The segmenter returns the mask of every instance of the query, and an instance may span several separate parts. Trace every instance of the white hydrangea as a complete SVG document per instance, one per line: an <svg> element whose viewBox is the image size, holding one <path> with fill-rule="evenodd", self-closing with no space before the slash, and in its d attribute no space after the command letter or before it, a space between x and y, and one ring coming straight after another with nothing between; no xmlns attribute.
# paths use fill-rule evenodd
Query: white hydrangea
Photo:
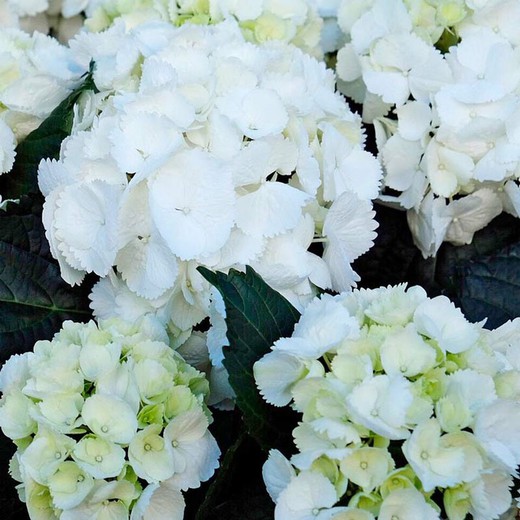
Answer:
<svg viewBox="0 0 520 520"><path fill-rule="evenodd" d="M314 0L286 0L282 2L274 0L250 0L246 3L235 0L199 0L186 2L182 0L169 1L165 0L128 0L124 2L117 0L89 0L85 2L87 18L84 25L90 30L99 31L107 28L117 20L123 20L128 27L133 27L143 22L154 20L163 20L178 26L188 22L199 24L214 24L229 19L237 21L242 32L249 42L260 43L276 40L294 44L310 54L320 57L322 53L320 46L320 38L323 22L317 11Z"/></svg>
<svg viewBox="0 0 520 520"><path fill-rule="evenodd" d="M20 470L12 473L20 482L19 488L31 517L58 518L62 520L91 517L163 519L164 510L160 503L168 502L168 516L182 519L184 514L183 491L196 487L211 477L218 465L220 450L208 428L211 418L205 403L209 387L204 375L186 363L176 352L163 342L164 331L155 331L144 321L129 323L113 320L98 324L65 322L52 341L38 341L32 352L9 359L0 372L2 396L0 400L0 428L18 444L14 459ZM156 376L160 372L165 374L166 383ZM143 380L142 371L147 371L147 377Z"/></svg>
<svg viewBox="0 0 520 520"><path fill-rule="evenodd" d="M129 320L146 315L185 332L210 314L211 289L197 270L198 265L221 271L252 265L266 281L300 307L315 294L316 287L349 290L359 279L350 264L373 245L375 224L372 200L378 195L381 171L376 158L365 150L360 119L334 90L334 76L324 65L296 48L277 41L256 45L245 41L236 22L230 21L210 27L185 24L177 28L161 20L139 25L128 31L120 20L103 33L82 33L70 45L83 61L95 59L94 79L104 97L90 127L76 126L72 135L63 142L59 160L41 161L38 182L46 200L42 217L53 256L59 261L63 278L70 284L80 283L85 272L93 272L103 278L92 291L92 307L99 318L117 315ZM220 345L212 347L211 358L217 368L221 367Z"/></svg>
<svg viewBox="0 0 520 520"><path fill-rule="evenodd" d="M18 29L12 28L0 28L0 53L2 57L0 65L0 175L10 171L14 163L16 146L22 140L44 120L52 111L81 81L81 77L86 71L84 64L73 57L70 50L52 38L36 32L32 37Z"/></svg>
<svg viewBox="0 0 520 520"><path fill-rule="evenodd" d="M496 518L512 506L511 483L520 461L520 445L517 434L520 412L517 401L500 395L499 384L503 376L519 375L520 346L517 322L511 322L494 331L486 331L481 324L470 324L453 304L443 297L428 298L422 288L399 285L317 298L306 306L292 336L277 340L269 353L253 365L255 379L263 399L276 406L290 406L302 415L293 433L297 453L288 460L279 452L272 451L262 470L268 492L276 504L275 519L324 517L341 519L442 518L441 510L450 518L465 518L468 513L480 518ZM327 314L326 334L321 332L323 314ZM311 489L320 489L318 497Z"/></svg>
<svg viewBox="0 0 520 520"><path fill-rule="evenodd" d="M382 201L407 210L409 225L415 242L425 257L435 255L444 240L459 245L470 243L475 233L503 211L518 217L520 208L519 162L520 148L516 134L519 91L518 36L512 28L520 13L517 3L506 0L483 2L412 0L375 0L371 2L353 2L344 0L337 9L337 20L347 42L338 50L336 70L339 80L338 86L348 97L363 105L363 120L375 125L377 145L385 176Z"/></svg>

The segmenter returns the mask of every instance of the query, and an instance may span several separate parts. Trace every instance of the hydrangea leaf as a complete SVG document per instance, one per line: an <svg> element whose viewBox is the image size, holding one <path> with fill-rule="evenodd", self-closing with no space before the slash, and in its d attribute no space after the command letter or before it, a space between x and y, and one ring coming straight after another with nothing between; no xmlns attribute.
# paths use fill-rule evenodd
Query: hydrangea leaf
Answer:
<svg viewBox="0 0 520 520"><path fill-rule="evenodd" d="M89 90L96 90L92 75L93 64L90 71L86 74L83 83L55 108L48 117L17 146L15 162L12 170L7 174L0 176L0 193L3 199L17 198L23 194L38 193L37 173L38 165L42 158L58 158L62 141L70 134L73 121L73 107L82 93Z"/></svg>
<svg viewBox="0 0 520 520"><path fill-rule="evenodd" d="M0 211L0 363L6 360L10 355L30 350L36 341L42 339L50 339L59 329L63 320L87 321L91 316L87 299L88 287L73 289L61 279L59 268L55 261L51 259L41 220L41 204L24 201L21 206L10 204L7 211Z"/></svg>
<svg viewBox="0 0 520 520"><path fill-rule="evenodd" d="M290 436L292 429L288 423L295 427L295 420L288 410L278 410L263 401L257 389L253 374L253 364L269 351L274 342L281 337L290 336L301 314L283 297L265 283L252 268L247 267L245 274L231 269L227 275L221 272L212 272L205 268L199 266L198 271L218 289L224 299L226 310L227 335L230 345L224 348L224 365L229 373L229 381L236 394L236 403L242 412L248 433L255 438L263 449L291 445Z"/></svg>
<svg viewBox="0 0 520 520"><path fill-rule="evenodd" d="M468 263L462 268L459 292L460 303L463 311L467 318L473 321L481 320L487 317L486 328L496 328L508 320L513 319L520 316L520 242L500 250L491 256L481 257Z"/></svg>
<svg viewBox="0 0 520 520"><path fill-rule="evenodd" d="M451 295L456 296L461 281L460 277L464 274L465 266L481 257L492 255L496 252L520 240L520 229L516 217L503 213L492 221L489 225L476 233L471 243L463 246L456 246L446 243L442 245L437 255L436 270L436 278L441 286L445 288Z"/></svg>

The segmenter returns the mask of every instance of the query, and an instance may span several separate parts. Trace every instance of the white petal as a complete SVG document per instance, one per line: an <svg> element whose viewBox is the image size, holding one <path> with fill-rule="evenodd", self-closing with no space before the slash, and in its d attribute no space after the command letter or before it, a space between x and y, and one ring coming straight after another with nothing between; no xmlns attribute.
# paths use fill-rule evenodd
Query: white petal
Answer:
<svg viewBox="0 0 520 520"><path fill-rule="evenodd" d="M144 490L132 509L130 520L183 520L184 516L185 502L181 492L167 480L158 484L149 484Z"/></svg>
<svg viewBox="0 0 520 520"><path fill-rule="evenodd" d="M452 221L447 231L445 239L457 245L461 245L471 243L474 233L483 228L497 216L502 212L502 204L497 194L489 189L483 188L450 203L447 208L447 212L453 216Z"/></svg>
<svg viewBox="0 0 520 520"><path fill-rule="evenodd" d="M172 252L182 259L186 260L211 253L222 247L228 238L234 222L235 214L234 210L235 196L230 175L217 159L202 151L196 149L174 155L149 181L151 214L157 228Z"/></svg>
<svg viewBox="0 0 520 520"><path fill-rule="evenodd" d="M304 192L285 184L277 182L266 182L253 192L242 196L237 199L236 207L237 213L236 224L244 233L256 236L272 237L295 227L299 222L302 212L302 208L310 197Z"/></svg>
<svg viewBox="0 0 520 520"><path fill-rule="evenodd" d="M264 464L262 468L262 475L268 492L272 500L276 503L279 495L287 486L291 480L296 476L296 472L288 460L284 457L280 451L273 449L269 452L268 460Z"/></svg>

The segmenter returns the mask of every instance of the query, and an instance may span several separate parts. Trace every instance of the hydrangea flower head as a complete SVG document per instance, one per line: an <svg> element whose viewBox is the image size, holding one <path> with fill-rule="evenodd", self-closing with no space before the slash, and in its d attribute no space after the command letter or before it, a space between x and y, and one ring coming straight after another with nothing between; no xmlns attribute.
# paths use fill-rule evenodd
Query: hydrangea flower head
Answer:
<svg viewBox="0 0 520 520"><path fill-rule="evenodd" d="M145 332L144 321L130 325L118 319L98 324L64 322L62 330L50 341L37 342L33 351L9 359L0 372L2 396L0 400L0 428L19 446L14 456L18 469L16 474L31 517L39 517L37 511L47 510L49 518L69 519L105 515L115 518L162 518L160 501L169 500L172 515L182 519L184 508L182 492L209 479L218 465L219 449L208 428L211 417L205 403L209 387L204 375L187 364L178 354L162 341L164 333ZM147 371L147 385L143 379L143 371Z"/></svg>
<svg viewBox="0 0 520 520"><path fill-rule="evenodd" d="M464 518L468 513L480 518L494 518L511 507L512 498L509 488L520 461L518 440L514 436L520 417L517 401L500 396L499 383L504 374L519 373L504 358L503 351L518 353L517 322L508 323L493 331L484 330L482 324L469 323L458 309L444 296L429 298L421 287L400 285L317 297L304 309L291 337L277 340L269 353L254 364L254 374L259 391L266 401L276 406L290 406L301 414L301 420L293 432L297 453L288 460L279 452L272 452L264 466L263 475L269 493L276 505L274 519L319 517L328 518L444 518ZM322 491L320 501L308 491L305 501L295 499L312 480ZM323 321L322 312L328 315L327 334L315 335ZM495 499L482 498L492 492ZM332 340L332 330L339 335Z"/></svg>
<svg viewBox="0 0 520 520"><path fill-rule="evenodd" d="M519 88L518 39L511 29L511 21L519 19L520 11L516 3L507 1L486 2L399 0L354 3L344 0L337 9L337 21L343 32L344 45L338 50L336 70L341 91L363 106L363 120L375 126L377 145L385 176L381 200L406 211L413 238L424 257L435 255L444 240L459 245L470 243L475 232L483 228L504 210L518 218L520 195L518 168L520 157L515 130Z"/></svg>

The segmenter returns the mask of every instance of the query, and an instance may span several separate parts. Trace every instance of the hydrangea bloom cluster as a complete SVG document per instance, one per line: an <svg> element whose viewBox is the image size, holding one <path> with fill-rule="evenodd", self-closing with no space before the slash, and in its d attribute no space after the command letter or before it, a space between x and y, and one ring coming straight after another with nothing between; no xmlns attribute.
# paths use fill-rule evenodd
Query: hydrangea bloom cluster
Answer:
<svg viewBox="0 0 520 520"><path fill-rule="evenodd" d="M141 25L129 32L119 23L102 33L84 33L71 43L75 51L93 57L97 65L94 78L100 90L113 92L86 131L80 126L63 144L59 161L43 161L39 170L40 189L46 198L43 219L53 255L59 260L63 279L72 284L80 282L87 271L105 278L96 285L91 299L97 317L119 314L129 320L146 313L185 331L209 314L210 286L195 269L200 265L223 271L251 264L269 283L295 301L311 299L317 287L347 290L358 278L349 264L371 246L375 228L371 200L377 196L381 172L377 159L364 150L360 120L334 91L334 76L323 64L294 47L276 41L258 46L245 41L237 25L230 21L212 27L185 24L177 29L164 21ZM307 250L314 241L325 242L323 258Z"/></svg>
<svg viewBox="0 0 520 520"><path fill-rule="evenodd" d="M82 66L74 59L70 50L52 38L36 33L32 37L17 29L2 29L0 35L0 174L10 171L14 161L16 144L39 125L52 111L78 84L82 75L89 68Z"/></svg>
<svg viewBox="0 0 520 520"><path fill-rule="evenodd" d="M282 2L275 0L252 0L245 2L237 0L177 0L173 1L163 0L90 0L86 9L87 17L85 24L90 30L98 31L109 27L115 19L122 18L128 26L134 26L145 21L161 19L179 26L186 22L205 25L218 23L228 19L236 20L246 38L255 43L262 43L269 40L278 40L294 44L312 55L321 56L320 44L320 33L323 19L317 14L314 0L291 0Z"/></svg>
<svg viewBox="0 0 520 520"><path fill-rule="evenodd" d="M445 295L429 299L422 288L398 286L318 297L306 307L290 338L280 338L268 353L254 365L255 380L266 401L278 406L290 405L303 416L292 434L299 452L288 461L280 452L273 451L264 467L264 479L276 506L275 518L280 520L315 518L325 519L390 520L394 514L401 519L439 519L442 506L448 519L464 519L468 513L479 519L493 519L510 507L512 500L510 489L520 461L520 318L492 331L483 329L482 323L470 323Z"/></svg>
<svg viewBox="0 0 520 520"><path fill-rule="evenodd" d="M413 235L424 256L434 255L444 240L459 245L471 242L474 232L482 228L504 210L518 217L520 212L520 188L518 184L520 149L516 128L520 88L518 37L512 26L520 19L520 8L517 2L506 0L486 2L459 1L439 2L398 0L375 2L343 3L338 10L338 21L350 40L338 53L337 70L344 92L363 105L365 121L375 122L381 161L384 165L386 193L381 199L405 207ZM435 46L450 50L443 55ZM448 45L442 35L452 35ZM392 108L393 117L383 117Z"/></svg>
<svg viewBox="0 0 520 520"><path fill-rule="evenodd" d="M26 502L30 518L73 520L80 518L147 519L163 520L166 509L169 518L182 520L184 508L183 491L209 479L218 465L219 449L208 428L210 416L204 402L209 386L203 374L191 367L173 350L143 325L132 325L116 320L98 324L92 321L86 324L67 322L51 341L37 341L33 352L12 356L0 371L0 425L4 434L15 441L17 449L10 466L11 475L21 483L18 487L20 497Z"/></svg>
<svg viewBox="0 0 520 520"><path fill-rule="evenodd" d="M51 31L61 41L66 41L76 33L83 24L84 17L80 14L87 4L89 0L3 0L0 4L0 28L18 28L30 33L37 31L48 35Z"/></svg>

